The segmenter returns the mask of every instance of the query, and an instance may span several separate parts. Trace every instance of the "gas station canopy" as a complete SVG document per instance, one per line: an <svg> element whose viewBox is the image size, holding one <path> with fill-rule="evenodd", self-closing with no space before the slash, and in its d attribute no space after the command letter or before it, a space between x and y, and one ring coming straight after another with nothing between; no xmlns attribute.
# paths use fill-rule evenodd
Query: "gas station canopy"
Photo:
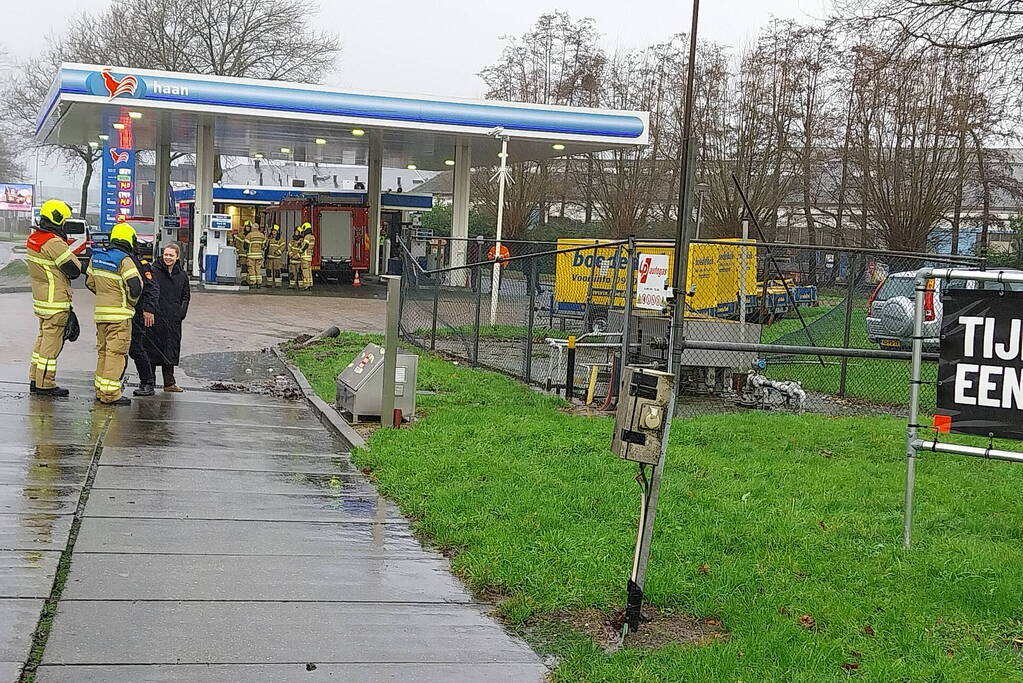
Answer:
<svg viewBox="0 0 1023 683"><path fill-rule="evenodd" d="M203 119L212 123L214 144L220 155L330 163L366 163L370 131L381 137L383 165L440 170L454 165L456 144L471 141L474 161L495 162L500 148L499 133L509 138L509 162L533 160L647 144L648 113L517 103L341 91L317 85L77 64L62 64L38 118L36 137L45 144L84 144L116 134L115 126L130 125L134 149L155 149L161 141L174 151L191 153L196 150L197 127Z"/></svg>
<svg viewBox="0 0 1023 683"><path fill-rule="evenodd" d="M500 149L507 144L507 162L534 161L583 153L632 148L648 144L648 113L518 103L342 91L316 85L80 64L62 64L39 113L35 135L42 144L88 144L104 149L103 216L110 225L131 213L134 151L156 150L155 206L162 212L169 206L168 183L173 152L196 154L195 204L191 243L199 244L199 233L214 222L215 158L220 155L293 161L367 165L366 197L371 245L371 273L377 273L383 260L380 233L382 167L453 171L452 231L452 265L465 264L469 224L470 167L498 165ZM198 249L192 250L193 273L199 272Z"/></svg>

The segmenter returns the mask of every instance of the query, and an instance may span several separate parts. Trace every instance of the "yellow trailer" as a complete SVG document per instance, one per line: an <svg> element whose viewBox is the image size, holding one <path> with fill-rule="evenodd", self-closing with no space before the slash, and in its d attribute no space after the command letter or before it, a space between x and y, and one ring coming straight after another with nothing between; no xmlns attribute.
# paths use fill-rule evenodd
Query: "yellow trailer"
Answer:
<svg viewBox="0 0 1023 683"><path fill-rule="evenodd" d="M583 314L589 306L623 308L628 262L624 246L600 246L608 240L560 239L557 246L558 250L577 248L584 249L557 254L554 301L555 313ZM745 292L750 298L757 295L757 249L724 242L711 244L698 243L690 246L686 292L693 291L693 296L687 298L690 312L719 317L737 317L742 265L742 249L746 250ZM637 252L648 254L667 254L670 272L674 269L674 246L656 242L637 242Z"/></svg>

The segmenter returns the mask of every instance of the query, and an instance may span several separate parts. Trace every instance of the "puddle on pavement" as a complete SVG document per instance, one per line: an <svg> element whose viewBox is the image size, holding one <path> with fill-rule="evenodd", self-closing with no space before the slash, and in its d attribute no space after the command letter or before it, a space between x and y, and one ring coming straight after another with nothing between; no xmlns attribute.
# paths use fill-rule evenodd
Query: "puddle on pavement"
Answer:
<svg viewBox="0 0 1023 683"><path fill-rule="evenodd" d="M304 397L283 365L272 352L264 351L230 352L214 352L187 356L181 359L181 369L191 377L198 380L209 380L207 388L214 391L235 392L248 392L274 396L291 400L298 400Z"/></svg>

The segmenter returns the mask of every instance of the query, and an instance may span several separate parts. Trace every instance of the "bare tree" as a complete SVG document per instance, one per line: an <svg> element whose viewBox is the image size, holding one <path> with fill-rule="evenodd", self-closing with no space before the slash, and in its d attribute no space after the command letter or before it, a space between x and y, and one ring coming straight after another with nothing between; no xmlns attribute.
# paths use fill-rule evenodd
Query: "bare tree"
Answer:
<svg viewBox="0 0 1023 683"><path fill-rule="evenodd" d="M546 177L541 165L536 163L521 163L510 165L510 181L506 184L502 233L503 238L509 240L524 239L532 221L539 218L541 203L547 192ZM496 225L498 192L497 181L494 176L498 168L486 166L474 169L471 177L472 191L478 209L491 225Z"/></svg>
<svg viewBox="0 0 1023 683"><path fill-rule="evenodd" d="M922 41L934 47L957 50L1003 50L1010 56L1018 57L1023 41L1023 4L1018 0L839 0L836 5L841 17L854 28L879 26L885 31L895 28L907 39Z"/></svg>
<svg viewBox="0 0 1023 683"><path fill-rule="evenodd" d="M681 148L678 121L680 108L678 82L685 71L683 44L685 37L677 36L670 41L654 45L640 52L624 52L617 54L606 65L600 77L601 105L611 108L649 111L650 115L649 133L650 142L647 146L621 149L594 155L595 172L575 173L577 187L593 198L595 210L610 237L619 238L633 234L644 236L658 206L662 206L661 217L668 213L664 206L678 172L678 152Z"/></svg>
<svg viewBox="0 0 1023 683"><path fill-rule="evenodd" d="M741 56L736 66L725 48L716 45L706 48L702 59L706 82L699 92L697 107L697 128L702 144L701 180L711 187L704 208L705 235L718 237L737 236L745 210L732 181L733 172L739 178L759 222L773 239L776 228L779 209L792 192L798 178L794 171L798 157L799 71L794 45L790 41L788 23L775 21L751 49Z"/></svg>
<svg viewBox="0 0 1023 683"><path fill-rule="evenodd" d="M499 60L481 70L478 74L487 86L486 98L532 103L577 106L594 106L598 104L598 76L607 58L599 45L600 35L592 18L576 20L563 11L541 14L531 29L521 36L502 36L505 45ZM562 216L568 201L570 159L544 163L523 173L526 181L541 179L541 189L547 189L540 196L541 220L547 220L547 202L556 197L560 199ZM533 196L530 191L522 196Z"/></svg>
<svg viewBox="0 0 1023 683"><path fill-rule="evenodd" d="M106 9L94 14L82 14L72 20L63 38L51 40L46 51L22 64L18 78L7 79L0 108L10 133L31 138L36 116L60 63L69 61L133 68L148 68L218 75L317 82L334 64L340 49L336 35L314 29L315 5L308 0L116 0ZM85 215L90 181L101 152L86 145L62 145L53 150L59 157L84 165L81 212Z"/></svg>
<svg viewBox="0 0 1023 683"><path fill-rule="evenodd" d="M15 149L8 139L4 137L0 137L0 179L7 181L14 181L24 178L25 170L23 166L17 161Z"/></svg>
<svg viewBox="0 0 1023 683"><path fill-rule="evenodd" d="M865 205L876 225L881 244L893 250L926 251L936 227L953 209L959 173L956 127L961 115L957 108L963 105L951 93L956 74L952 58L947 54L916 53L901 57L892 57L882 51L863 49L865 66L856 85L856 129L854 149Z"/></svg>

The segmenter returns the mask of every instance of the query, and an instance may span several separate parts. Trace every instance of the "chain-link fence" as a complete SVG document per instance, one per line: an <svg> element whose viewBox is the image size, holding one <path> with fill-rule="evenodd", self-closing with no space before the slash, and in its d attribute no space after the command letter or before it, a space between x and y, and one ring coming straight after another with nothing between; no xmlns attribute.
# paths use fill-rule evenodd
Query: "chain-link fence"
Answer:
<svg viewBox="0 0 1023 683"><path fill-rule="evenodd" d="M746 247L734 240L696 240L689 250L685 295L685 348L681 353L681 412L690 414L759 408L843 414L904 412L908 397L908 359L913 309L913 273L924 265L981 267L980 259L848 248L748 243ZM560 240L556 243L482 240L445 239L403 242L402 334L408 341L458 360L502 372L601 409L613 406L623 356L630 363L664 369L668 366L670 323L660 311L635 310L628 302L629 282L637 282L639 254L666 254L673 264L674 244L661 241ZM936 350L942 291L953 283L939 283L924 315L935 335L926 345ZM933 405L933 387L926 387L924 405ZM924 371L934 376L935 364L930 362Z"/></svg>

